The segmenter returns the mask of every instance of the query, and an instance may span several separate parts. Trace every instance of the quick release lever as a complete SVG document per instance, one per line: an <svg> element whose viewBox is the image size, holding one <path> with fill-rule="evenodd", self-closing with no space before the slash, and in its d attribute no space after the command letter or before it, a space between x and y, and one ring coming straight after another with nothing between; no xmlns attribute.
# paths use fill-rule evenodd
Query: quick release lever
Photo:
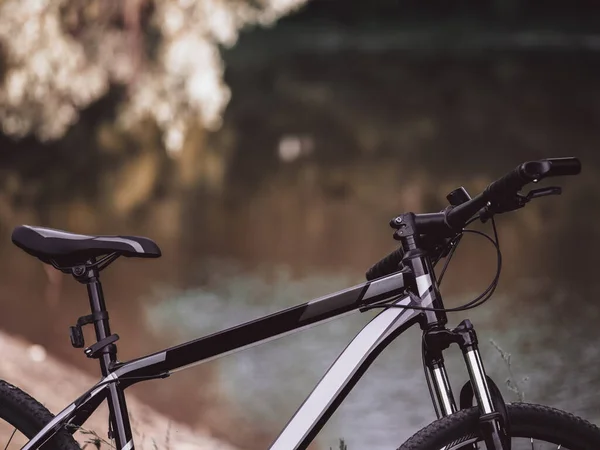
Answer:
<svg viewBox="0 0 600 450"><path fill-rule="evenodd" d="M99 358L102 353L103 353L104 349L118 340L119 340L119 336L117 334L113 334L97 342L84 350L84 352L88 358Z"/></svg>

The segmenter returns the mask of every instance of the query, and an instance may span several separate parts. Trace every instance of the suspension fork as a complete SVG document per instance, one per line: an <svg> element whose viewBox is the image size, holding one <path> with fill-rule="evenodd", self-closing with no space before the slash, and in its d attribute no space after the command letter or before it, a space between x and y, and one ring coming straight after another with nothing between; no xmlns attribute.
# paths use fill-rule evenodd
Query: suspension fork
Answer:
<svg viewBox="0 0 600 450"><path fill-rule="evenodd" d="M476 333L469 319L462 321L454 330L449 330L444 327L425 330L423 341L426 363L431 373L435 392L443 415L447 415L444 402L448 402L452 407L454 399L445 374L442 352L453 343L458 344L462 351L469 375L471 386L478 403L480 413L479 426L488 450L510 450L510 439L507 434L504 421L501 412L496 409L478 347ZM436 374L440 381L436 382ZM457 409L455 405L452 413Z"/></svg>
<svg viewBox="0 0 600 450"><path fill-rule="evenodd" d="M402 264L409 267L415 277L416 286L411 286L412 292L418 292L421 302L430 305L435 310L424 310L421 315L421 327L424 331L424 354L433 382L438 404L442 415L449 415L457 410L444 362L442 352L452 343L458 343L463 353L475 395L481 412L480 425L488 450L510 450L510 443L506 436L500 413L495 410L477 344L476 334L470 321L466 320L453 330L446 329L447 319L430 257L420 246L420 237L413 213L406 213L394 218L390 225L397 230L393 237L401 241L404 252ZM432 399L435 405L436 399Z"/></svg>
<svg viewBox="0 0 600 450"><path fill-rule="evenodd" d="M417 292L422 302L428 304L436 310L424 310L421 314L421 327L424 331L423 350L426 365L429 370L430 377L435 395L432 399L438 418L449 415L457 411L456 405L441 351L432 351L433 347L427 343L428 330L439 329L445 329L447 318L442 299L437 286L437 282L430 257L420 246L420 239L415 224L415 216L411 212L398 216L393 222L393 227L398 230L394 237L402 242L404 253L402 264L409 267L415 278L415 285L410 287L413 292ZM439 404L439 409L435 406Z"/></svg>
<svg viewBox="0 0 600 450"><path fill-rule="evenodd" d="M428 332L425 331L423 341L423 353L425 362L433 388L431 392L433 405L438 419L449 415L457 411L456 404L441 351L436 351L431 345L430 338L428 338Z"/></svg>

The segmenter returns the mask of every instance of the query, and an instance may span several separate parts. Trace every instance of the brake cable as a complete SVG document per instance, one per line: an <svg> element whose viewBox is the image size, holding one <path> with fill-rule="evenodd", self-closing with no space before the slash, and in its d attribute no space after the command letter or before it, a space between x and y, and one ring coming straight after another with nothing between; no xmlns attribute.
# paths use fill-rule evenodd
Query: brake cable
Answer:
<svg viewBox="0 0 600 450"><path fill-rule="evenodd" d="M453 256L455 251L463 236L462 232L458 237L454 239L448 244L452 246L452 247L449 252L443 267L438 278L438 286L441 285L445 272ZM435 268L435 263L434 266Z"/></svg>
<svg viewBox="0 0 600 450"><path fill-rule="evenodd" d="M462 238L463 233L469 233L481 235L495 246L497 257L497 269L493 280L483 293L474 299L458 307L450 308L436 308L413 305L406 305L386 303L382 304L368 305L362 308L363 311L376 308L393 308L410 309L424 311L453 312L463 311L475 308L481 305L491 298L498 284L502 267L502 256L499 243L499 239L495 222L494 217L491 218L494 235L494 240L487 234L477 230L471 230L463 229L459 237ZM443 278L443 274L448 265L450 260L454 254L457 244L450 251L448 258L442 270L440 278ZM403 298L406 294L400 294L390 299L390 302ZM460 239L451 241L450 245L454 242L458 243ZM409 293L412 298L416 294ZM472 223L473 219L466 224Z"/></svg>

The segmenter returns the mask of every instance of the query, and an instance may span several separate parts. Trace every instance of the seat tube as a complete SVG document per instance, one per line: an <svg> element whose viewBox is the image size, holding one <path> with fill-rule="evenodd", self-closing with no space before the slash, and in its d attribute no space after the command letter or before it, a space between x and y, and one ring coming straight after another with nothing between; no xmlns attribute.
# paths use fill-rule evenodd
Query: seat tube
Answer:
<svg viewBox="0 0 600 450"><path fill-rule="evenodd" d="M110 426L109 437L115 440L117 450L133 450L134 448L130 423L124 392L117 382L109 385L109 392L107 398L109 409L109 420ZM99 272L95 269L88 269L84 282L87 288L90 305L92 313L106 312L106 308L101 284L99 278ZM107 346L106 349L99 357L100 366L103 377L109 376L117 359L117 346L113 343ZM95 332L97 341L104 339L111 335L108 317L101 319L94 321Z"/></svg>

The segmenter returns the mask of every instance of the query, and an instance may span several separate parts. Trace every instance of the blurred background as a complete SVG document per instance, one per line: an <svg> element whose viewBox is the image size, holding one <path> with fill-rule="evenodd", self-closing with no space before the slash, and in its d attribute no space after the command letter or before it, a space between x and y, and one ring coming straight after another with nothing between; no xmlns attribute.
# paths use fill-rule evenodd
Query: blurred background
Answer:
<svg viewBox="0 0 600 450"><path fill-rule="evenodd" d="M69 345L68 327L89 310L84 287L15 248L9 239L13 226L26 223L90 234L140 234L158 241L164 256L157 261L120 260L103 273L104 289L123 361L363 282L365 269L395 247L387 221L403 211L432 212L445 208L445 194L462 184L472 195L524 160L561 156L580 156L584 167L580 177L557 180L564 188L563 196L540 199L523 210L497 218L505 264L496 295L476 311L450 314L452 326L469 316L478 329L485 364L509 400L516 400L515 384L526 401L550 404L600 424L600 311L596 256L600 247L600 130L600 4L589 0L371 1L299 0L0 0L0 329L44 347L49 354L92 375L99 376L97 364ZM144 402L178 422L207 429L214 436L246 450L267 448L336 356L374 313L353 315L177 374L167 381L150 381L129 390ZM343 437L351 450L395 448L434 417L421 368L419 330L411 330L382 354L318 436L314 449L330 449ZM466 236L441 286L447 306L458 306L484 290L496 271L494 249L476 236ZM452 383L458 390L466 378L459 350L447 353ZM512 356L510 369L492 342Z"/></svg>

